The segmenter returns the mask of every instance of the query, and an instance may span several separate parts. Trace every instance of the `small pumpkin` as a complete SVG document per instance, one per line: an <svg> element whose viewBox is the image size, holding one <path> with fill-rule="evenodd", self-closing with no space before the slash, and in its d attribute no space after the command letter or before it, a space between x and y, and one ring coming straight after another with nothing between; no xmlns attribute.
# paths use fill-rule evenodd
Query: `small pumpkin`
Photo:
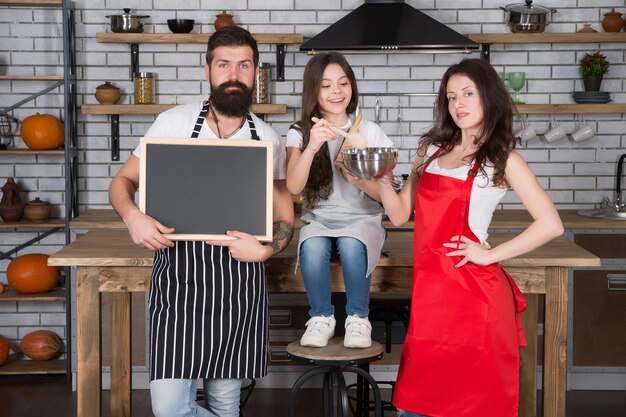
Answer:
<svg viewBox="0 0 626 417"><path fill-rule="evenodd" d="M2 283L0 283L0 294L4 293L5 291L5 285Z"/></svg>
<svg viewBox="0 0 626 417"><path fill-rule="evenodd" d="M64 128L62 123L55 116L48 114L38 114L29 116L22 121L20 125L20 134L25 144L32 150L48 150L60 148L64 143Z"/></svg>
<svg viewBox="0 0 626 417"><path fill-rule="evenodd" d="M20 349L25 355L34 360L49 360L58 357L64 350L63 344L60 338L53 332L46 330L38 330L25 335L20 342Z"/></svg>
<svg viewBox="0 0 626 417"><path fill-rule="evenodd" d="M8 284L13 290L19 293L28 294L44 292L51 290L57 284L58 276L58 267L54 266L48 266L47 262L49 255L35 253L19 256L12 260L9 264L6 271Z"/></svg>
<svg viewBox="0 0 626 417"><path fill-rule="evenodd" d="M7 359L11 353L12 351L10 342L3 336L0 335L0 365L4 364Z"/></svg>

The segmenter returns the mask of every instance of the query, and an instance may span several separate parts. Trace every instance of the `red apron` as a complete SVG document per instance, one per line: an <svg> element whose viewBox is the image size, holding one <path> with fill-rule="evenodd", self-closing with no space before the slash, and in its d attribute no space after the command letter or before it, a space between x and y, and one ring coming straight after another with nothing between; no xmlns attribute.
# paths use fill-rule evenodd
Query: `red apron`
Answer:
<svg viewBox="0 0 626 417"><path fill-rule="evenodd" d="M414 267L410 325L403 349L393 403L399 409L434 417L513 417L518 415L519 373L519 347L526 344L519 314L526 306L523 296L513 281L497 263L486 266L469 263L459 268L454 267L462 258L444 256L450 250L442 245L455 235L462 235L479 242L468 224L469 202L477 165L473 166L466 181L426 172L428 161L418 184L415 208Z"/></svg>

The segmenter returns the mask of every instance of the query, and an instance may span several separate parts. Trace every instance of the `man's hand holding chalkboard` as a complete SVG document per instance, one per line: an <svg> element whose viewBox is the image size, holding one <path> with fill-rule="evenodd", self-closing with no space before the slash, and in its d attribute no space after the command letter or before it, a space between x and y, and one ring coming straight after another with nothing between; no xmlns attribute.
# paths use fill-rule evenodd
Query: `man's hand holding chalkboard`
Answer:
<svg viewBox="0 0 626 417"><path fill-rule="evenodd" d="M228 247L233 258L242 262L262 262L269 258L273 253L272 248L259 242L255 237L247 233L238 231L227 231L226 234L235 239L229 240L210 240L205 242L210 245L211 245Z"/></svg>
<svg viewBox="0 0 626 417"><path fill-rule="evenodd" d="M173 242L164 236L164 234L169 234L174 232L174 228L164 226L153 218L144 214L137 210L129 218L124 220L129 230L130 235L134 243L140 246L153 250L157 250L174 246Z"/></svg>

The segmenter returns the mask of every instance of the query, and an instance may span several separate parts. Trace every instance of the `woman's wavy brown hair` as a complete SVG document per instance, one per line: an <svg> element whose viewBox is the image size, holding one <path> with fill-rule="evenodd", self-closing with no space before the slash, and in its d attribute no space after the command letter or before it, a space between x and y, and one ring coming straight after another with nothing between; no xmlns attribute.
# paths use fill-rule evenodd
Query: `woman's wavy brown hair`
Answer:
<svg viewBox="0 0 626 417"><path fill-rule="evenodd" d="M443 150L436 156L439 157L451 151L454 146L461 142L461 130L455 123L448 109L447 86L449 79L454 75L462 74L470 78L476 86L483 109L483 115L482 128L475 139L475 144L480 146L471 158L477 161L481 172L485 174L484 168L487 163L494 166L493 182L495 186L507 186L505 171L508 155L516 147L516 138L512 132L513 124L513 117L516 112L514 104L509 94L494 68L484 59L464 59L460 63L450 66L443 76L437 98L437 117L433 126L422 138L420 142L420 154L424 154L429 145L439 146Z"/></svg>
<svg viewBox="0 0 626 417"><path fill-rule="evenodd" d="M336 52L328 52L314 55L307 64L304 71L301 113L301 120L290 127L301 132L303 140L302 145L302 150L306 149L309 143L311 126L313 126L312 117L323 118L318 101L318 97L323 80L323 72L329 64L338 64L347 76L352 88L352 96L346 110L349 115L356 111L358 103L358 92L355 74L344 56ZM313 208L318 201L328 199L332 192L332 180L333 176L331 159L327 143L324 144L313 158L306 185L303 191L303 199L309 207Z"/></svg>

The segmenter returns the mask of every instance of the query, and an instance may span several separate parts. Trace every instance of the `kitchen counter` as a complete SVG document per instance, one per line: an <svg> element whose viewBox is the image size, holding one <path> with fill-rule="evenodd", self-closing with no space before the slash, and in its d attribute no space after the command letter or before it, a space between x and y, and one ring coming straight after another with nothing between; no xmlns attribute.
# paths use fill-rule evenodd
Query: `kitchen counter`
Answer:
<svg viewBox="0 0 626 417"><path fill-rule="evenodd" d="M117 214L111 209L90 209L73 220L70 223L72 229L125 229L126 227ZM559 214L564 225L565 229L621 229L626 230L626 221L588 217L578 215L576 210L559 210ZM532 219L526 210L497 210L494 214L490 227L494 231L501 229L521 229L527 227L530 223ZM393 226L388 220L383 223L389 230L400 229L398 230L413 229L413 222L411 221L399 227ZM297 218L296 223L296 228L302 225L301 221Z"/></svg>
<svg viewBox="0 0 626 417"><path fill-rule="evenodd" d="M81 223L83 228L94 228L106 225L105 230L91 230L49 258L49 265L77 267L77 399L78 417L97 417L101 415L101 325L100 292L109 292L111 297L111 386L111 403L112 415L130 415L131 370L130 353L131 313L129 303L129 293L146 291L149 285L153 252L134 245L120 221L105 221L112 213L99 212L97 221ZM536 409L537 321L540 294L545 294L544 357L544 417L565 417L567 320L568 268L580 266L599 266L600 259L565 238L559 238L532 252L502 263L527 297L528 309L522 316L530 346L521 350L522 361L520 379L520 416L533 416ZM385 253L372 276L372 291L410 294L412 274L412 248L413 232L405 230L390 233L383 249ZM269 292L304 292L300 276L294 273L296 238L286 250L266 262ZM343 282L340 265L333 265L333 290L343 291ZM495 245L511 238L514 234L494 233L489 240ZM117 224L117 231L111 224Z"/></svg>

